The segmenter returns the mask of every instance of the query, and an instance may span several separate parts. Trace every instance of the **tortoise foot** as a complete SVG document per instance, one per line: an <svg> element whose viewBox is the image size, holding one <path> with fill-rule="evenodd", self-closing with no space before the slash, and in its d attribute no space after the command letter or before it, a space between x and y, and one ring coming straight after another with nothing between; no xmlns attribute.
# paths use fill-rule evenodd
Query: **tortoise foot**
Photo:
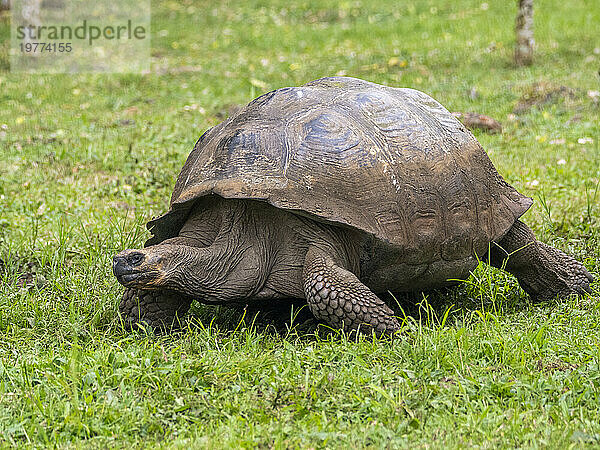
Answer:
<svg viewBox="0 0 600 450"><path fill-rule="evenodd" d="M563 298L575 294L580 296L591 292L590 284L593 280L592 276L580 262L558 249L536 240L532 231L520 221L516 222L499 244L492 248L490 259L491 264L497 267L503 268L515 275L523 289L529 294L533 301L541 301L553 299L557 297Z"/></svg>
<svg viewBox="0 0 600 450"><path fill-rule="evenodd" d="M388 335L400 330L400 326L391 309L380 299L351 272L336 264L328 254L315 247L311 247L307 254L304 269L304 289L309 308L316 318L335 328L342 328L346 331L359 331L366 334Z"/></svg>
<svg viewBox="0 0 600 450"><path fill-rule="evenodd" d="M122 317L125 329L129 331L142 328L144 329L151 328L156 332L166 332L175 330L181 327L182 319L189 309L192 301L178 293L170 291L158 291L142 290L130 288L125 290L119 306L119 311Z"/></svg>

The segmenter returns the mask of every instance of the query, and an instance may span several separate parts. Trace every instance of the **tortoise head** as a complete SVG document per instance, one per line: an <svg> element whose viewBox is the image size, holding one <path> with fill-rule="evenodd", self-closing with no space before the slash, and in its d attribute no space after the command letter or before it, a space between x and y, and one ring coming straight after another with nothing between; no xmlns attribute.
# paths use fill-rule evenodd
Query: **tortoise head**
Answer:
<svg viewBox="0 0 600 450"><path fill-rule="evenodd" d="M113 258L113 272L119 282L126 287L132 287L144 289L157 289L164 287L173 270L177 256L172 246L162 246L158 245L142 249L130 249L122 251Z"/></svg>
<svg viewBox="0 0 600 450"><path fill-rule="evenodd" d="M235 258L228 258L224 251L231 251L230 247L224 246L221 252L211 248L199 248L170 240L159 244L140 249L130 249L122 251L113 258L113 272L119 283L127 287L148 290L167 289L191 296L202 296L210 292L214 287L219 285L221 277L221 271L212 269L217 266L225 273L234 266Z"/></svg>

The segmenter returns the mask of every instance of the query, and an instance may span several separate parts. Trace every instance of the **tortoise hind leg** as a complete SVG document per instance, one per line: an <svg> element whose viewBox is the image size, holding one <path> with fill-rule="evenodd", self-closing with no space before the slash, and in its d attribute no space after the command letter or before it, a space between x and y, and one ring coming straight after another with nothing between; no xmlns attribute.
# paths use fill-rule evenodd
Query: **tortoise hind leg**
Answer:
<svg viewBox="0 0 600 450"><path fill-rule="evenodd" d="M535 301L547 300L557 297L565 297L572 294L583 295L591 292L589 284L593 281L593 277L581 263L563 252L544 243L537 241L532 231L523 223L517 220L505 236L497 243L492 244L489 257L490 263L495 267L502 268L515 275L520 285L531 297Z"/></svg>
<svg viewBox="0 0 600 450"><path fill-rule="evenodd" d="M156 331L169 331L179 327L181 318L185 315L191 306L192 300L176 292L170 291L142 290L133 288L126 288L119 306L119 311L124 321L125 328L129 330L135 329L137 324L150 326Z"/></svg>
<svg viewBox="0 0 600 450"><path fill-rule="evenodd" d="M350 330L373 331L378 335L392 333L400 329L399 323L393 315L393 311L352 273L339 265L325 252L313 246L308 251L303 269L304 289L310 310L316 318L325 322L334 327Z"/></svg>

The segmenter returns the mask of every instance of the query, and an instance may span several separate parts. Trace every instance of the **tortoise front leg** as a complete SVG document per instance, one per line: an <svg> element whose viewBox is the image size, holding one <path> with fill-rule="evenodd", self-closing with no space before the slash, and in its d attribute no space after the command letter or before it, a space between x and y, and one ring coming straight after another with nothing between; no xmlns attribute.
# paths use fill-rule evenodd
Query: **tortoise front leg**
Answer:
<svg viewBox="0 0 600 450"><path fill-rule="evenodd" d="M309 250L306 256L303 273L305 295L310 309L315 317L336 328L342 328L348 331L358 329L364 332L374 331L378 334L392 333L400 329L399 323L393 315L393 311L352 273L336 263L329 254L318 248L313 246Z"/></svg>
<svg viewBox="0 0 600 450"><path fill-rule="evenodd" d="M568 296L572 294L582 295L592 292L589 285L593 280L592 276L581 263L563 252L544 243L537 241L532 231L522 221L516 221L506 235L497 244L493 243L490 252L490 264L499 268L503 268L514 275L523 289L536 301Z"/></svg>
<svg viewBox="0 0 600 450"><path fill-rule="evenodd" d="M125 323L126 329L131 330L135 329L137 324L150 326L156 331L170 331L177 328L181 325L181 319L188 311L192 303L191 299L173 291L163 290L144 290L132 288L126 288L119 306L119 311Z"/></svg>

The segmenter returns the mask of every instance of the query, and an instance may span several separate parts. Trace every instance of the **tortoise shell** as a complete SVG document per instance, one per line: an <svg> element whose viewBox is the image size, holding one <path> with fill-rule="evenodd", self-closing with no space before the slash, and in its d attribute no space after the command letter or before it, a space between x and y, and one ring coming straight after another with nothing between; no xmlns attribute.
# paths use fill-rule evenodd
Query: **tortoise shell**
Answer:
<svg viewBox="0 0 600 450"><path fill-rule="evenodd" d="M300 87L281 88L256 98L232 117L204 133L189 156L177 180L168 213L147 224L154 235L146 244L151 245L178 234L194 201L206 195L215 194L227 198L263 200L272 205L320 220L361 230L393 246L420 263L439 259L456 260L475 254L483 256L490 242L500 239L532 203L531 199L520 194L499 175L482 147L470 132L439 103L420 91L404 88L392 88L348 77L329 77L310 82Z"/></svg>

